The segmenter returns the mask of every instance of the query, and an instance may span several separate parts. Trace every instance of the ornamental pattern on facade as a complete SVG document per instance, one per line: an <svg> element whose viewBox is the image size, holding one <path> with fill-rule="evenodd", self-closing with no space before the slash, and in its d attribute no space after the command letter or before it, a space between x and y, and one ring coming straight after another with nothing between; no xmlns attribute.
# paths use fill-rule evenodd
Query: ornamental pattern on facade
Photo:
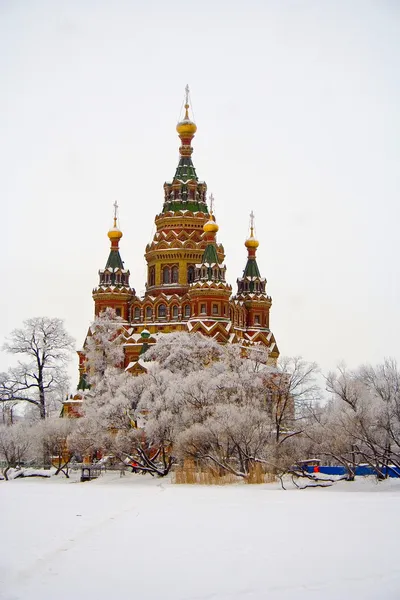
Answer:
<svg viewBox="0 0 400 600"><path fill-rule="evenodd" d="M198 179L191 157L193 150L191 143L197 128L189 116L188 96L185 105L185 115L176 128L181 141L179 161L173 180L164 184L164 203L161 212L155 218L156 231L152 240L146 247L147 279L144 297L138 297L129 282L130 275L121 258L119 244L123 234L117 225L117 213L115 207L114 224L108 233L111 244L110 252L105 268L99 271L99 284L93 291L96 316L109 306L123 319L121 339L124 347L125 369L135 374L144 371L140 356L148 346L155 343L160 335L176 331L198 332L215 339L220 343L239 343L244 347L258 345L268 348L271 365L276 363L279 352L269 321L272 301L266 290L266 279L261 277L256 258L258 242L254 235L253 214L251 218L250 235L245 242L247 261L242 276L237 279L237 292L232 296L232 288L225 280L224 247L216 239L218 228L212 209L212 196L207 200L207 184ZM81 354L80 367L82 376L84 370L84 358Z"/></svg>

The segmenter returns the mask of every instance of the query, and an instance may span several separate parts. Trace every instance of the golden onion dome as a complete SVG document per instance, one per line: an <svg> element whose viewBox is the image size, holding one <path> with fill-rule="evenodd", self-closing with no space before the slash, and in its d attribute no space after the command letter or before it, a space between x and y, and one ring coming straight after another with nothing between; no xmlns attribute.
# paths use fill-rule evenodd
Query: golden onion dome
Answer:
<svg viewBox="0 0 400 600"><path fill-rule="evenodd" d="M203 226L203 231L206 232L211 232L215 233L218 232L219 228L218 224L215 221L214 215L210 214L210 218Z"/></svg>
<svg viewBox="0 0 400 600"><path fill-rule="evenodd" d="M122 238L123 234L121 230L117 227L117 220L115 216L114 219L114 223L113 228L111 228L107 234L110 240L118 240Z"/></svg>
<svg viewBox="0 0 400 600"><path fill-rule="evenodd" d="M248 248L256 248L259 246L259 242L252 234L245 242L245 246Z"/></svg>
<svg viewBox="0 0 400 600"><path fill-rule="evenodd" d="M188 112L189 104L185 103L185 110L186 110L184 119L177 124L176 129L179 135L183 137L188 136L194 136L197 130L197 126L194 122L190 120Z"/></svg>

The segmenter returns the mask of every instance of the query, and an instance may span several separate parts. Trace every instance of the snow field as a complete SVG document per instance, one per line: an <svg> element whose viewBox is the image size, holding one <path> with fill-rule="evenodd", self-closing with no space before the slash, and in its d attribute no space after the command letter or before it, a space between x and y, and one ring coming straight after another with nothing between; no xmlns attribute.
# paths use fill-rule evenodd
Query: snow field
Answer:
<svg viewBox="0 0 400 600"><path fill-rule="evenodd" d="M132 598L143 600L223 600L300 599L347 600L398 599L400 595L400 571L398 558L400 482L391 481L378 484L370 480L360 480L353 484L342 482L328 489L282 491L276 485L186 486L172 485L169 481L128 474L121 478L116 474L108 474L96 481L83 484L61 479L39 480L18 480L0 483L0 599L5 600L50 600Z"/></svg>

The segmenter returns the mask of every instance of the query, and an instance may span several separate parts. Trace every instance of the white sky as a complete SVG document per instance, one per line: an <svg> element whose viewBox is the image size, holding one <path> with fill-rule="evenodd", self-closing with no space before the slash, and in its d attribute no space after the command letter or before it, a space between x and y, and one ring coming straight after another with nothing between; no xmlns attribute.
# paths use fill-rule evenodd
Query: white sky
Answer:
<svg viewBox="0 0 400 600"><path fill-rule="evenodd" d="M258 263L273 298L271 326L283 355L301 355L328 370L344 359L351 367L366 361L377 362L390 355L400 359L399 276L400 85L399 81L400 5L396 0L361 1L175 1L36 1L0 0L0 192L5 252L0 269L0 341L27 317L44 315L61 317L80 348L93 313L92 288L98 284L97 270L104 267L109 251L107 232L112 223L112 204L116 198L120 204L121 253L138 293L144 289L145 274L144 247L152 237L154 216L162 209L164 180L171 180L177 163L179 142L175 129L186 83L190 84L198 131L193 143L196 170L215 197L219 236L226 249L227 278L233 285L245 266L248 213L254 209L259 240ZM0 353L0 369L6 369L11 358Z"/></svg>

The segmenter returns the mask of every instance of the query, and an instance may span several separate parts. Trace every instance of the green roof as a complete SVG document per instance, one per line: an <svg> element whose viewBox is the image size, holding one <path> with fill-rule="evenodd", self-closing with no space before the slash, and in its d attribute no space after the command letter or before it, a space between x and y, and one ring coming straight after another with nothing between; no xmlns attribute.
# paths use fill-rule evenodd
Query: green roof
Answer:
<svg viewBox="0 0 400 600"><path fill-rule="evenodd" d="M261 277L256 260L255 258L249 258L243 273L243 277Z"/></svg>
<svg viewBox="0 0 400 600"><path fill-rule="evenodd" d="M122 270L124 268L122 259L118 250L111 250L108 259L105 269L110 268L114 269L118 268Z"/></svg>
<svg viewBox="0 0 400 600"><path fill-rule="evenodd" d="M219 264L216 248L214 244L208 244L204 252L202 259L202 263L205 264L212 264L214 263Z"/></svg>
<svg viewBox="0 0 400 600"><path fill-rule="evenodd" d="M186 183L187 181L192 180L198 181L198 179L195 168L192 162L191 157L185 156L181 156L175 173L174 180L178 180L182 181Z"/></svg>

